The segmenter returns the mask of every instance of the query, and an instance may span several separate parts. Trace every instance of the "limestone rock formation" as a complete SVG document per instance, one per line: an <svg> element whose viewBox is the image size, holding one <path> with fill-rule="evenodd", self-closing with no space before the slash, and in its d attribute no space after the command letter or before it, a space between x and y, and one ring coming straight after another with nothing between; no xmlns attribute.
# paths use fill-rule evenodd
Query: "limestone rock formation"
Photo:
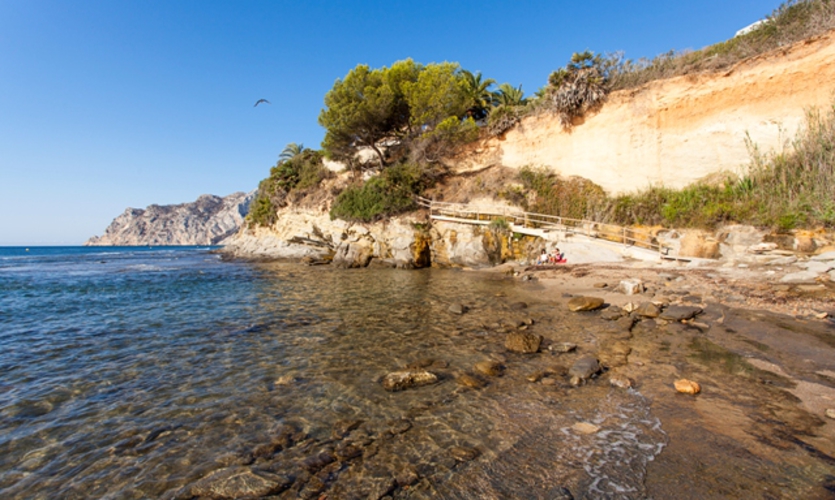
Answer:
<svg viewBox="0 0 835 500"><path fill-rule="evenodd" d="M84 245L89 246L113 246L216 245L236 233L241 226L248 212L254 193L238 192L222 198L214 195L201 195L195 202L172 205L150 205L145 209L127 208L123 214L115 218L102 236L90 238Z"/></svg>

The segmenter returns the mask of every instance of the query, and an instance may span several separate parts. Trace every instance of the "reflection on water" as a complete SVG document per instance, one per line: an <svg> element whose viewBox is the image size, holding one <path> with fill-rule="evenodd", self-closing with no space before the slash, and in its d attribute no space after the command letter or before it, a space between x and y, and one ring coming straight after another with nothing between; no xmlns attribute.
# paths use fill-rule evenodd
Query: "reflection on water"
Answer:
<svg viewBox="0 0 835 500"><path fill-rule="evenodd" d="M641 498L649 495L645 485L648 465L664 451L669 439L648 398L639 391L612 388L605 376L574 389L562 375L534 384L525 378L538 369L559 373L596 344L607 323L592 315L568 315L556 297L544 296L536 284L455 271L339 270L283 264L200 266L169 274L155 271L140 269L31 287L16 282L17 294L45 308L42 326L20 319L0 339L3 348L0 402L0 495L4 498L134 498L224 496L224 474L237 474L280 498L378 498L388 494L398 498ZM514 355L504 349L505 333L521 326L552 341L579 343L581 353ZM394 393L384 391L379 381L385 374L412 364L424 366L441 378L438 384ZM486 386L474 390L455 380L483 360L499 360L506 368L504 377L478 377ZM470 310L462 315L449 312L450 304L465 304ZM596 432L577 432L578 421L596 426Z"/></svg>

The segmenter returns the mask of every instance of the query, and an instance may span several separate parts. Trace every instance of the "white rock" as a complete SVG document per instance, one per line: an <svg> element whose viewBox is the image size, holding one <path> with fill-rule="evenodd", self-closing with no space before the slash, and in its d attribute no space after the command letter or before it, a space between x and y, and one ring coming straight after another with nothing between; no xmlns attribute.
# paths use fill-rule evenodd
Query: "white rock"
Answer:
<svg viewBox="0 0 835 500"><path fill-rule="evenodd" d="M798 261L797 257L793 256L786 256L769 261L767 265L774 266L784 266L792 264Z"/></svg>
<svg viewBox="0 0 835 500"><path fill-rule="evenodd" d="M616 290L627 295L633 295L642 293L644 289L642 281L639 279L627 279L620 282Z"/></svg>
<svg viewBox="0 0 835 500"><path fill-rule="evenodd" d="M811 257L811 260L816 261L835 261L835 251L829 251L831 252L827 252Z"/></svg>
<svg viewBox="0 0 835 500"><path fill-rule="evenodd" d="M759 254L777 249L778 245L775 243L761 243L749 246L746 250L749 253Z"/></svg>
<svg viewBox="0 0 835 500"><path fill-rule="evenodd" d="M807 270L788 274L784 276L780 279L780 282L787 283L798 283L809 282L813 281L818 277L819 273L813 272Z"/></svg>
<svg viewBox="0 0 835 500"><path fill-rule="evenodd" d="M808 271L817 273L822 274L827 272L833 269L833 264L828 262L814 261L810 261L803 264L802 267L805 267Z"/></svg>

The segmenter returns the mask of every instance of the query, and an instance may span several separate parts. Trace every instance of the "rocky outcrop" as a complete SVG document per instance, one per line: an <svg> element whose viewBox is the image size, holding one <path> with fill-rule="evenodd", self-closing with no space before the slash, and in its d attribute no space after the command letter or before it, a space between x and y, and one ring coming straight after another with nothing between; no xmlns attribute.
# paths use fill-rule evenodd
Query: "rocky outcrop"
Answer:
<svg viewBox="0 0 835 500"><path fill-rule="evenodd" d="M278 221L271 227L244 228L226 243L224 251L236 257L255 259L307 259L318 262L330 260L336 266L347 268L364 267L370 264L407 269L429 267L487 267L518 255L526 255L527 241L511 241L508 235L500 234L482 226L440 221L427 222L425 214L415 213L369 224L332 220L325 209L288 206L278 211Z"/></svg>
<svg viewBox="0 0 835 500"><path fill-rule="evenodd" d="M84 245L89 246L114 246L215 245L220 244L239 230L249 209L254 194L238 192L222 198L214 195L202 195L194 202L175 205L151 205L144 209L129 208L121 215L115 218L102 236L90 238Z"/></svg>

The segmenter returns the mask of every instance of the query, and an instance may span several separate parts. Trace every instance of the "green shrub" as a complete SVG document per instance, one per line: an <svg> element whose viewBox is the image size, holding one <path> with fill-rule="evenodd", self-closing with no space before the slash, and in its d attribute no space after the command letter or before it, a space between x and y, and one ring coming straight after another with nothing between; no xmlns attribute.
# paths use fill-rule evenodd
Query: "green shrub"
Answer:
<svg viewBox="0 0 835 500"><path fill-rule="evenodd" d="M415 164L408 163L395 165L386 169L379 175L373 177L364 183L351 186L340 193L334 202L330 212L331 217L352 221L371 222L390 216L416 209L417 205L414 200L414 195L419 194L432 184L434 177L432 171Z"/></svg>
<svg viewBox="0 0 835 500"><path fill-rule="evenodd" d="M323 165L323 157L322 152L306 149L290 158L281 160L270 170L270 175L259 183L259 187L248 216L249 225L271 226L276 220L276 211L287 204L287 196L293 193L300 194L317 187L321 182L333 174Z"/></svg>

